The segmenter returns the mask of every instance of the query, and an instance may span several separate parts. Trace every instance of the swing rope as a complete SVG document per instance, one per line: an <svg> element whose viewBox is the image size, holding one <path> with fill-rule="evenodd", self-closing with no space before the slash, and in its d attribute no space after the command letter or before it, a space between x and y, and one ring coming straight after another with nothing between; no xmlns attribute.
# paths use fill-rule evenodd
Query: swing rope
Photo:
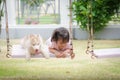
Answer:
<svg viewBox="0 0 120 80"><path fill-rule="evenodd" d="M72 51L71 56L74 56L75 56L73 50L73 45L72 40L73 42L72 30L72 4L71 6L72 2L73 1L69 0L70 9L69 7L70 17L69 25L70 37L70 42L71 40L70 44L72 48L71 51ZM75 57L73 57L73 58L74 58Z"/></svg>
<svg viewBox="0 0 120 80"><path fill-rule="evenodd" d="M90 1L90 5L89 9L90 11L88 15L88 24L87 28L89 35L88 42L87 43L87 47L86 54L91 54L91 58L94 59L92 58L97 57L94 53L94 48L93 39L94 35L93 26L93 22L92 9L92 0Z"/></svg>
<svg viewBox="0 0 120 80"><path fill-rule="evenodd" d="M8 57L12 56L10 54L10 49L11 47L9 39L9 34L8 21L8 16L7 9L6 0L4 0L5 6L5 12L6 24L6 36L7 48L7 52L6 57L10 58Z"/></svg>

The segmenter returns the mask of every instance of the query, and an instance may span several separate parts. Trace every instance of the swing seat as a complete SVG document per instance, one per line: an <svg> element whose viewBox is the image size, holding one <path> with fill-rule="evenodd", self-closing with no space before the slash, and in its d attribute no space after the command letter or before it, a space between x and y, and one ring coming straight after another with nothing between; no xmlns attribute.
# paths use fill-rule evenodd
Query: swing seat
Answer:
<svg viewBox="0 0 120 80"><path fill-rule="evenodd" d="M94 53L97 58L107 58L120 57L120 48L111 48L107 49L98 49L94 50Z"/></svg>
<svg viewBox="0 0 120 80"><path fill-rule="evenodd" d="M12 58L25 58L26 57L25 53L25 49L22 48L21 45L13 45L11 50L11 54L10 54ZM35 54L37 55L32 55L31 58L46 58L41 54ZM55 55L51 53L49 53L49 56L53 58L55 58Z"/></svg>

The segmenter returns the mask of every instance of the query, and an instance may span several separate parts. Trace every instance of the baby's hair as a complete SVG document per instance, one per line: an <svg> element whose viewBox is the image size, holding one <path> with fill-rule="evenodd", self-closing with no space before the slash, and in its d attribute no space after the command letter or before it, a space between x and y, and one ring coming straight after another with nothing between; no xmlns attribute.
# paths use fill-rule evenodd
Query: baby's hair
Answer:
<svg viewBox="0 0 120 80"><path fill-rule="evenodd" d="M56 42L60 39L62 39L63 42L69 42L69 33L67 29L63 27L62 27L55 29L52 35L51 40L51 41L55 41Z"/></svg>

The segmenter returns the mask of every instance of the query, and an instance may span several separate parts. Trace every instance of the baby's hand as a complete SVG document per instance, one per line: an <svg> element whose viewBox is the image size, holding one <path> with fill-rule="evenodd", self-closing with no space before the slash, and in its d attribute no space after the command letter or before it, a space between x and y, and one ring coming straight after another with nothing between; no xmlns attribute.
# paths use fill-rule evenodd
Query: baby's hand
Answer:
<svg viewBox="0 0 120 80"><path fill-rule="evenodd" d="M69 53L65 52L62 52L61 55L62 58L66 58L67 57Z"/></svg>
<svg viewBox="0 0 120 80"><path fill-rule="evenodd" d="M66 53L70 53L71 52L70 49L68 49L63 52L65 54Z"/></svg>
<svg viewBox="0 0 120 80"><path fill-rule="evenodd" d="M64 53L57 53L55 54L57 58L65 58L66 56L66 54Z"/></svg>
<svg viewBox="0 0 120 80"><path fill-rule="evenodd" d="M59 53L55 53L55 55L57 58L61 58L62 56L62 54L58 52Z"/></svg>
<svg viewBox="0 0 120 80"><path fill-rule="evenodd" d="M63 58L67 57L67 54L66 53L62 53L60 54L61 58Z"/></svg>

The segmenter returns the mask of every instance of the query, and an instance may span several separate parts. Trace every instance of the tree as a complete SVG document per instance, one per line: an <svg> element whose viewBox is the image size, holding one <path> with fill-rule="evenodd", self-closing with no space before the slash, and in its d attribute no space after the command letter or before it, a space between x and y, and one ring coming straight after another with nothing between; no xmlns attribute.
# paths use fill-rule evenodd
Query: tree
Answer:
<svg viewBox="0 0 120 80"><path fill-rule="evenodd" d="M92 58L97 57L94 53L93 46L94 48L93 41L93 36L94 32L100 31L102 29L106 26L106 22L107 24L109 20L110 21L112 16L116 13L115 12L116 10L117 12L120 7L120 0L74 0L73 5L72 3L72 8L75 18L74 18L80 26L83 29L87 30L89 32L89 36L88 40L86 53L88 54L92 54L91 55Z"/></svg>
<svg viewBox="0 0 120 80"><path fill-rule="evenodd" d="M4 13L3 12L4 4L4 0L0 0L0 35L1 33L1 27L2 27L1 23L2 17Z"/></svg>
<svg viewBox="0 0 120 80"><path fill-rule="evenodd" d="M106 26L106 22L107 24L109 20L110 21L112 16L116 13L115 12L116 10L117 12L120 7L120 0L74 0L74 2L72 4L72 8L74 16L75 16L74 20L76 20L78 24L79 24L81 28L87 30L88 27L92 27L87 25L90 25L90 21L92 18L93 28L94 32L96 32L102 29Z"/></svg>

